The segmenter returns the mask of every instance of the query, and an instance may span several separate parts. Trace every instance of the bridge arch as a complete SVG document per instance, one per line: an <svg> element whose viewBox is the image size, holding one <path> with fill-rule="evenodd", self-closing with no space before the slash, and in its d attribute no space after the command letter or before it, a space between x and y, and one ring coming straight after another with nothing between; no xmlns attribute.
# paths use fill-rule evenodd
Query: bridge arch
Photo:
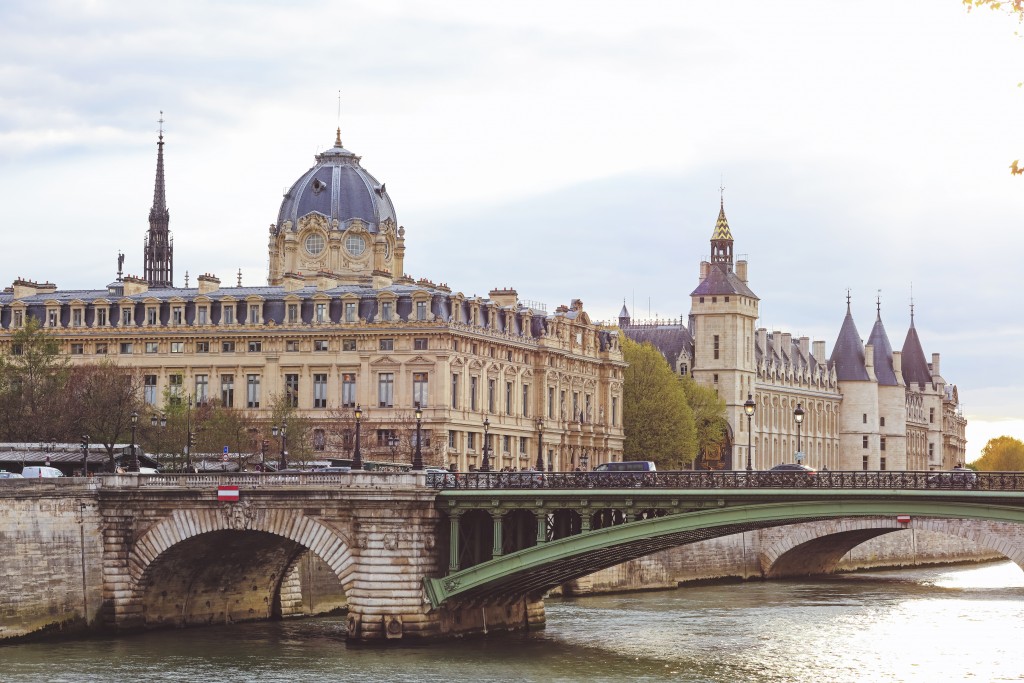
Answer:
<svg viewBox="0 0 1024 683"><path fill-rule="evenodd" d="M746 531L843 518L890 517L895 525L897 515L906 514L922 520L957 518L962 529L971 526L963 520L988 523L990 529L1001 528L1000 533L978 531L980 544L1002 553L1024 568L1024 510L1013 500L993 504L950 500L898 499L883 498L872 500L827 500L814 499L776 503L743 504L658 517L613 526L545 543L455 572L444 578L428 578L423 581L426 597L435 608L449 601L468 605L517 600L524 596L539 596L551 588L602 569L669 548Z"/></svg>
<svg viewBox="0 0 1024 683"><path fill-rule="evenodd" d="M328 566L347 594L357 565L350 542L343 532L308 516L300 509L266 510L242 503L233 503L207 509L178 509L146 530L132 545L127 560L130 590L123 592L114 613L120 613L118 627L137 625L149 627L207 624L273 618L281 615L281 588L288 572L303 554L311 551Z"/></svg>
<svg viewBox="0 0 1024 683"><path fill-rule="evenodd" d="M893 516L849 518L838 520L825 520L806 525L781 527L785 532L761 549L759 558L762 574L769 578L804 576L831 573L846 554L858 545L874 537L906 529L935 532L966 539L981 547L1001 553L1024 570L1024 528L1019 524L990 520L967 521L957 518L923 517L912 518L910 522L901 524Z"/></svg>

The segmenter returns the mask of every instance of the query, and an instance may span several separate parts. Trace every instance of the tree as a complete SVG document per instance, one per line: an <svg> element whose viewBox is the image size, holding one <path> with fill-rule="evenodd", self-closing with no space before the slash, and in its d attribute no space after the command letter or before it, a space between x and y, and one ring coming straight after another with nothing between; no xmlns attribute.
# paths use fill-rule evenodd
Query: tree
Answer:
<svg viewBox="0 0 1024 683"><path fill-rule="evenodd" d="M688 403L692 411L696 430L698 452L707 453L720 451L725 445L727 440L728 426L725 402L713 388L701 385L689 376L679 376L678 378L684 389Z"/></svg>
<svg viewBox="0 0 1024 683"><path fill-rule="evenodd" d="M70 370L65 394L77 433L74 440L87 433L91 442L104 445L107 451L110 467L114 466L114 444L126 442L131 432L131 417L133 412L141 412L144 408L142 401L142 374L136 369L125 368L109 361L77 366Z"/></svg>
<svg viewBox="0 0 1024 683"><path fill-rule="evenodd" d="M969 12L975 8L986 7L995 11L1002 11L1012 16L1016 16L1019 22L1024 23L1024 0L961 0ZM1020 175L1024 174L1024 166L1020 166L1020 160L1016 159L1011 163L1010 168L1011 174L1016 175ZM1024 83L1018 83L1018 87L1024 86Z"/></svg>
<svg viewBox="0 0 1024 683"><path fill-rule="evenodd" d="M989 440L982 450L982 456L973 463L974 468L981 471L1024 471L1024 441L1008 436L1001 436Z"/></svg>
<svg viewBox="0 0 1024 683"><path fill-rule="evenodd" d="M60 354L60 342L41 327L37 318L29 317L26 324L12 335L10 356L0 357L0 428L5 440L26 442L57 439L63 436L68 429L64 419L68 414L63 405L67 397L63 390L68 378L69 360Z"/></svg>
<svg viewBox="0 0 1024 683"><path fill-rule="evenodd" d="M624 373L623 390L623 425L625 436L623 460L652 460L662 469L681 469L684 464L692 461L697 452L697 436L693 412L688 403L684 388L660 352L648 343L639 344L625 337L622 342L623 357L629 365Z"/></svg>

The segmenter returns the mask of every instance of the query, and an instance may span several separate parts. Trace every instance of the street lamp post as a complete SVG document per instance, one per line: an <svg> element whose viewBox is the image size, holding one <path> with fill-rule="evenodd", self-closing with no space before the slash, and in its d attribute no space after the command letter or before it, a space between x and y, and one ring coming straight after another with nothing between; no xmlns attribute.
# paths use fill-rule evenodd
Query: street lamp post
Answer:
<svg viewBox="0 0 1024 683"><path fill-rule="evenodd" d="M269 444L267 439L263 439L261 445L261 471L266 471L265 468L266 456Z"/></svg>
<svg viewBox="0 0 1024 683"><path fill-rule="evenodd" d="M424 469L424 465L422 457L421 446L421 428L422 412L420 402L415 402L416 440L415 452L411 470L420 471Z"/></svg>
<svg viewBox="0 0 1024 683"><path fill-rule="evenodd" d="M484 472L490 472L489 449L489 428L490 424L489 419L485 417L483 424L484 428L483 459L480 470Z"/></svg>
<svg viewBox="0 0 1024 683"><path fill-rule="evenodd" d="M537 418L538 440L538 451L536 463L536 467L537 471L542 472L544 471L543 451L543 439L544 423L543 418Z"/></svg>
<svg viewBox="0 0 1024 683"><path fill-rule="evenodd" d="M584 472L589 471L589 456L588 452L584 451L580 458L581 467Z"/></svg>
<svg viewBox="0 0 1024 683"><path fill-rule="evenodd" d="M184 450L186 458L186 468L191 469L191 454L193 443L193 437L191 428L190 415L193 402L192 396L189 394L187 401L186 424L186 442Z"/></svg>
<svg viewBox="0 0 1024 683"><path fill-rule="evenodd" d="M748 397L743 406L743 408L748 420L748 443L746 469L748 472L752 471L752 418L756 409L756 405L751 394L748 393Z"/></svg>
<svg viewBox="0 0 1024 683"><path fill-rule="evenodd" d="M798 403L794 411L794 417L797 427L797 435L798 439L797 448L797 462L800 463L803 459L803 455L801 445L801 425L804 418L805 412L800 403Z"/></svg>
<svg viewBox="0 0 1024 683"><path fill-rule="evenodd" d="M88 464L89 442L89 435L83 435L82 438L83 460L83 476L88 478Z"/></svg>
<svg viewBox="0 0 1024 683"><path fill-rule="evenodd" d="M274 437L280 436L281 440L281 457L279 465L279 471L282 470L287 469L287 424L284 420L280 426L272 426L271 432Z"/></svg>
<svg viewBox="0 0 1024 683"><path fill-rule="evenodd" d="M355 444L354 455L352 463L352 470L359 470L363 469L363 463L361 453L361 448L360 444L361 440L360 432L362 412L361 407L357 405L354 412L356 426L355 433Z"/></svg>
<svg viewBox="0 0 1024 683"><path fill-rule="evenodd" d="M131 415L131 446L132 458L131 471L138 472L140 471L140 465L136 448L136 431L138 419L138 413L133 411Z"/></svg>

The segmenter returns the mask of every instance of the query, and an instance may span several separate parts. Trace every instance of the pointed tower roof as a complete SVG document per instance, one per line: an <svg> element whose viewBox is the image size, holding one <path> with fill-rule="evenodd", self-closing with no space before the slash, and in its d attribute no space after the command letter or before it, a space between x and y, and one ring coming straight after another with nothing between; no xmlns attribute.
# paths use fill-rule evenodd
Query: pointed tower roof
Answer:
<svg viewBox="0 0 1024 683"><path fill-rule="evenodd" d="M911 308L911 323L902 350L902 372L904 381L908 386L913 383L923 385L932 382L932 377L914 323L914 317L913 308Z"/></svg>
<svg viewBox="0 0 1024 683"><path fill-rule="evenodd" d="M892 349L880 316L880 302L878 302L876 320L867 343L873 346L873 361L876 377L880 385L891 386L897 386L899 383L896 377L892 359Z"/></svg>
<svg viewBox="0 0 1024 683"><path fill-rule="evenodd" d="M162 219L165 220L169 218L169 214L166 203L165 177L163 151L164 144L162 130L162 125L158 139L158 154L155 180L153 204L150 211L149 219L151 223Z"/></svg>
<svg viewBox="0 0 1024 683"><path fill-rule="evenodd" d="M630 316L629 312L625 303L625 301L619 314L619 318L629 318Z"/></svg>
<svg viewBox="0 0 1024 683"><path fill-rule="evenodd" d="M714 240L734 240L726 217L724 211L724 197L720 204L720 210L711 239Z"/></svg>
<svg viewBox="0 0 1024 683"><path fill-rule="evenodd" d="M849 294L847 300L847 311L838 337L829 361L829 366L835 369L837 380L842 381L866 381L870 379L866 368L864 350L862 343L851 313Z"/></svg>

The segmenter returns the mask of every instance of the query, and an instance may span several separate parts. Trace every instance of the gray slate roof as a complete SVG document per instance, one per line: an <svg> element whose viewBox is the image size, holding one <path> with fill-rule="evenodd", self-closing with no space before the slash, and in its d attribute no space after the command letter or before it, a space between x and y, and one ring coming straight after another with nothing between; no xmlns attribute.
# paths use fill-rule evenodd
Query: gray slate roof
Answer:
<svg viewBox="0 0 1024 683"><path fill-rule="evenodd" d="M691 296L728 295L734 294L759 299L752 291L726 264L711 264L707 276L691 294Z"/></svg>
<svg viewBox="0 0 1024 683"><path fill-rule="evenodd" d="M835 369L837 378L840 382L845 381L868 381L869 377L866 369L864 349L848 304L847 312L831 356L829 360L829 366Z"/></svg>
<svg viewBox="0 0 1024 683"><path fill-rule="evenodd" d="M932 380L931 372L927 363L912 317L910 325L902 350L902 372L905 382L908 386L913 383L920 385L929 384Z"/></svg>
<svg viewBox="0 0 1024 683"><path fill-rule="evenodd" d="M873 360L876 377L880 385L895 386L899 384L897 379L892 361L892 349L880 317L880 311L868 340L869 344L873 345Z"/></svg>
<svg viewBox="0 0 1024 683"><path fill-rule="evenodd" d="M631 325L623 328L623 333L632 340L638 343L649 343L657 349L666 359L673 368L677 365L680 355L684 355L688 359L692 359L694 343L692 336L687 328L681 325Z"/></svg>

